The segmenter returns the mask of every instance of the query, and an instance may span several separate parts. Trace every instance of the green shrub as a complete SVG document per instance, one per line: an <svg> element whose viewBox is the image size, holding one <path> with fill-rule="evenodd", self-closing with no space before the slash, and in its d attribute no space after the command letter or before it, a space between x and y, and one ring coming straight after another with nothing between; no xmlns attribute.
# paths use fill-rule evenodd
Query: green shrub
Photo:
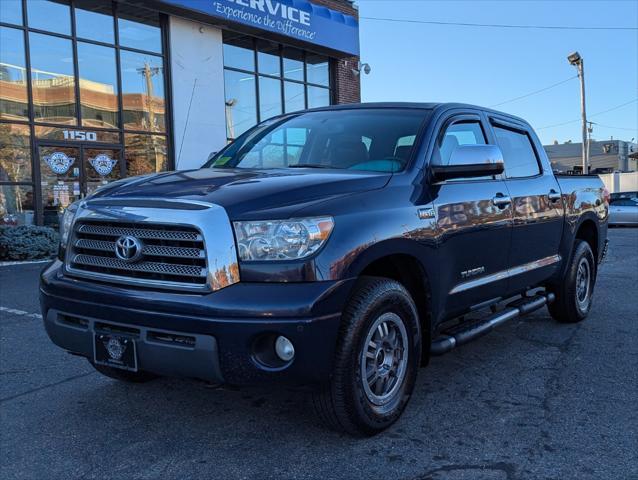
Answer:
<svg viewBox="0 0 638 480"><path fill-rule="evenodd" d="M30 260L51 258L56 255L58 250L59 236L56 230L48 227L30 226L0 226L0 260Z"/></svg>

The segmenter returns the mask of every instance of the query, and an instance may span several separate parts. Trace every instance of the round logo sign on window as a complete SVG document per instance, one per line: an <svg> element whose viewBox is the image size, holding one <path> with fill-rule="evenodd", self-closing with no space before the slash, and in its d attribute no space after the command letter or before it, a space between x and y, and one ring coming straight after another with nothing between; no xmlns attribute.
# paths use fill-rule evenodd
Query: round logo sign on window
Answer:
<svg viewBox="0 0 638 480"><path fill-rule="evenodd" d="M58 175L62 175L67 173L69 169L74 162L75 158L68 157L64 152L53 152L52 154L44 157L44 160L50 168L52 172Z"/></svg>
<svg viewBox="0 0 638 480"><path fill-rule="evenodd" d="M89 161L97 173L101 176L108 176L112 171L114 167L117 163L117 160L112 159L106 154L102 153L93 158L90 158Z"/></svg>

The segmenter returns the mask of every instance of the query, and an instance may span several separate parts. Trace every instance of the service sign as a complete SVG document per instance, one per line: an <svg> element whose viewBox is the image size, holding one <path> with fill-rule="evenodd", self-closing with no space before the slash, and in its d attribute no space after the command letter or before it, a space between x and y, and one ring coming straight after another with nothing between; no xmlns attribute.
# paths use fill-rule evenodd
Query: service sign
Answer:
<svg viewBox="0 0 638 480"><path fill-rule="evenodd" d="M162 2L233 22L288 36L309 43L353 55L359 55L358 21L353 17L310 2L306 0L161 0Z"/></svg>

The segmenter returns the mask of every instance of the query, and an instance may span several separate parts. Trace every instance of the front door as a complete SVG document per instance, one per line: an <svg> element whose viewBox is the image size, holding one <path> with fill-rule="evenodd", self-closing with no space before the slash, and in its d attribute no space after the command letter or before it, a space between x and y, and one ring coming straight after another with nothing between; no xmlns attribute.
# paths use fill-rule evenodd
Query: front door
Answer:
<svg viewBox="0 0 638 480"><path fill-rule="evenodd" d="M58 226L62 214L69 204L88 195L101 186L122 177L122 168L121 149L116 147L109 147L101 148L93 146L65 146L44 143L38 145L38 154L40 166L40 179L42 190L41 200L42 204L43 224L54 227Z"/></svg>
<svg viewBox="0 0 638 480"><path fill-rule="evenodd" d="M439 256L441 285L445 288L446 303L444 307L446 316L456 315L466 309L502 296L507 287L507 274L512 222L512 210L506 185L502 177L491 177L448 180L431 186L436 212L437 228L440 241ZM485 125L477 114L456 116L446 122L437 138L431 161L435 164L447 165L454 149L459 145L486 144Z"/></svg>

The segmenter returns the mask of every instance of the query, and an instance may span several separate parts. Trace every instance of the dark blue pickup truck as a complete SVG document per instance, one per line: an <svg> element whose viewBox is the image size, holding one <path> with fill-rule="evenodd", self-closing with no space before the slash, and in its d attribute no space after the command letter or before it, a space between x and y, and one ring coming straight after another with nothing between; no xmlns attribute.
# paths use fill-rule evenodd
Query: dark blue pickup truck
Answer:
<svg viewBox="0 0 638 480"><path fill-rule="evenodd" d="M558 322L579 322L590 310L598 265L605 255L609 194L595 176L556 177L535 133L526 121L495 111L463 104L368 104L332 107L279 116L257 125L210 159L201 169L138 177L112 183L69 208L64 217L59 258L41 274L41 305L46 329L53 342L72 353L85 357L104 375L127 381L145 381L159 375L183 376L230 384L282 383L310 386L317 412L329 426L355 434L370 435L385 429L399 417L412 394L418 369L436 356L487 333L499 324L547 305L550 313Z"/></svg>

